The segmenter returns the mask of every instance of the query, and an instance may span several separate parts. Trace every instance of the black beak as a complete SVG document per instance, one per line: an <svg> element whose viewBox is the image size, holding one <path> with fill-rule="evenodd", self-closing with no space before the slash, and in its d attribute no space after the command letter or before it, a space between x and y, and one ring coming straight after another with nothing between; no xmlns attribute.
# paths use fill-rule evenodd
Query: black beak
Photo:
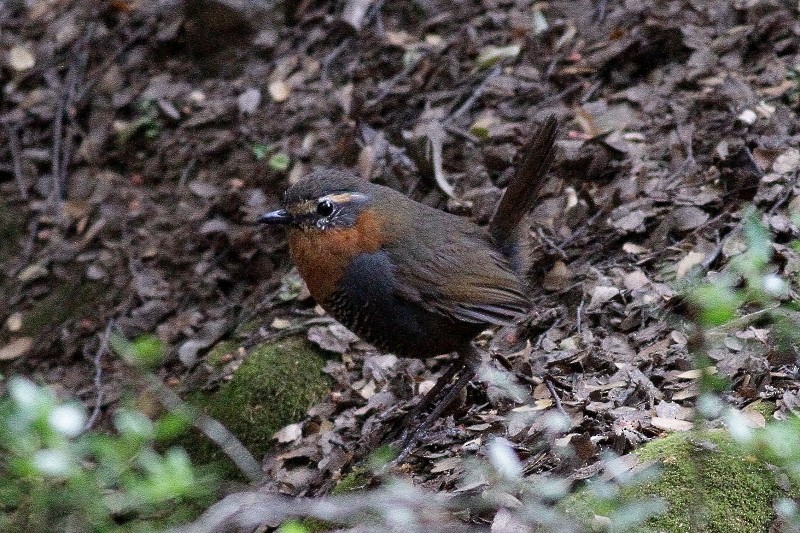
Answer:
<svg viewBox="0 0 800 533"><path fill-rule="evenodd" d="M291 222L293 217L284 209L268 212L263 214L257 218L257 222L265 224L287 224Z"/></svg>

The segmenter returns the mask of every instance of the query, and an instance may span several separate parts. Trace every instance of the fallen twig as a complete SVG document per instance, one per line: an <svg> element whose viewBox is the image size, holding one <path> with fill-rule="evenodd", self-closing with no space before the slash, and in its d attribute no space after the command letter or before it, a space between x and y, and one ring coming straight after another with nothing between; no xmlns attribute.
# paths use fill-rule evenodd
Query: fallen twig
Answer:
<svg viewBox="0 0 800 533"><path fill-rule="evenodd" d="M112 318L108 323L103 334L100 339L100 344L93 359L94 369L95 367L94 385L96 392L95 404L92 413L84 426L83 431L87 431L93 427L100 413L103 401L102 382L102 366L101 361L103 356L108 352L109 342L115 321Z"/></svg>
<svg viewBox="0 0 800 533"><path fill-rule="evenodd" d="M396 520L397 516L414 516L412 531L441 532L465 532L480 531L476 527L453 519L450 513L458 509L480 509L486 507L486 503L478 498L446 496L423 491L410 485L395 483L384 488L345 495L315 498L292 498L282 495L263 492L244 492L232 494L213 505L194 522L173 529L171 533L209 533L223 531L250 531L265 525L276 527L289 518L299 516L306 516L337 524L364 524L368 517L381 525L381 531L398 532L409 532L410 521Z"/></svg>
<svg viewBox="0 0 800 533"><path fill-rule="evenodd" d="M71 117L72 107L78 94L77 86L83 76L88 60L88 44L95 28L92 24L84 37L76 46L77 50L73 57L63 81L60 85L58 103L53 125L53 143L51 153L51 187L48 199L51 205L55 205L65 198L67 186L67 172L72 153L72 149L74 141L72 131L68 132L65 138L65 118Z"/></svg>
<svg viewBox="0 0 800 533"><path fill-rule="evenodd" d="M448 116L444 121L444 123L448 123L454 120L471 109L475 102L482 94L489 81L495 77L501 72L500 65L494 65L487 74L461 106Z"/></svg>
<svg viewBox="0 0 800 533"><path fill-rule="evenodd" d="M28 186L23 174L22 165L22 155L20 143L16 127L8 122L4 122L6 132L8 139L8 143L11 154L13 174L23 200L28 200Z"/></svg>
<svg viewBox="0 0 800 533"><path fill-rule="evenodd" d="M175 391L165 384L157 377L151 373L141 372L142 377L161 404L171 411L179 412L188 415L193 425L217 445L231 460L244 475L252 482L257 483L263 480L263 475L260 464L238 438L227 429L223 424L182 400Z"/></svg>
<svg viewBox="0 0 800 533"><path fill-rule="evenodd" d="M444 130L440 128L442 134L429 135L428 140L430 144L432 166L435 181L441 190L450 198L455 198L455 190L446 179L443 168L443 158L442 160Z"/></svg>

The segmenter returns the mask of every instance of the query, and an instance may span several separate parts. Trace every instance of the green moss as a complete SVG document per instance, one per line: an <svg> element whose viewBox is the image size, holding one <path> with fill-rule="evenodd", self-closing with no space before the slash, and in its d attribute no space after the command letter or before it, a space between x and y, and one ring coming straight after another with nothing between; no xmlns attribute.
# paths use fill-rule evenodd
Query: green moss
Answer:
<svg viewBox="0 0 800 533"><path fill-rule="evenodd" d="M245 335L251 333L257 332L263 325L263 320L249 320L241 323L237 325L233 335Z"/></svg>
<svg viewBox="0 0 800 533"><path fill-rule="evenodd" d="M21 332L26 335L36 337L52 330L57 326L69 320L77 320L86 316L95 309L98 301L102 297L106 286L98 282L81 281L77 282L64 282L56 286L49 295L35 303L32 309L24 313ZM79 274L75 279L80 279Z"/></svg>
<svg viewBox="0 0 800 533"><path fill-rule="evenodd" d="M742 532L763 532L774 517L773 503L778 497L786 495L777 485L775 476L764 463L751 456L741 454L725 432L715 431L702 434L688 433L674 433L664 438L652 441L636 452L643 461L656 460L661 466L661 474L657 480L638 485L623 487L619 493L623 504L654 497L667 503L669 510L647 522L648 530L670 533L699 532L722 533L733 531ZM584 490L563 502L570 515L586 518L594 514L609 516L613 510L607 500L597 500L589 490Z"/></svg>
<svg viewBox="0 0 800 533"><path fill-rule="evenodd" d="M760 400L748 406L748 409L750 409L761 414L763 416L768 420L770 419L777 409L776 403L768 401L762 401Z"/></svg>
<svg viewBox="0 0 800 533"><path fill-rule="evenodd" d="M340 479L332 490L330 494L337 495L360 490L366 487L371 480L369 471L362 467L356 467L354 470Z"/></svg>
<svg viewBox="0 0 800 533"><path fill-rule="evenodd" d="M321 372L326 360L321 353L303 338L291 338L276 342L266 343L255 347L234 374L231 380L225 383L213 394L198 392L189 397L190 402L218 420L239 438L258 460L271 448L273 434L282 427L300 419L310 407L321 400L330 388L328 378ZM236 477L236 472L221 451L207 440L193 438L188 448L198 462L222 464L225 473Z"/></svg>
<svg viewBox="0 0 800 533"><path fill-rule="evenodd" d="M221 368L227 362L223 358L227 355L233 352L238 348L238 344L234 341L229 340L225 341L222 341L216 344L209 352L206 357L206 362L213 367L217 369Z"/></svg>
<svg viewBox="0 0 800 533"><path fill-rule="evenodd" d="M306 518L297 523L298 526L303 528L308 533L321 533L338 529L340 529L340 527L325 521L314 518Z"/></svg>

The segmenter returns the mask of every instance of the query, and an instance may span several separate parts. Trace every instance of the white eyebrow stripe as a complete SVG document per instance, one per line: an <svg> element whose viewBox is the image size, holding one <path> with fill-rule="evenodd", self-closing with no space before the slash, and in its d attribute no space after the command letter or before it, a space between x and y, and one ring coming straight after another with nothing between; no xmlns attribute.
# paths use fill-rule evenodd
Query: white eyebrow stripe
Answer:
<svg viewBox="0 0 800 533"><path fill-rule="evenodd" d="M342 204L357 201L362 201L367 200L368 197L366 195L359 193L338 193L321 197L319 200L328 200L333 202Z"/></svg>

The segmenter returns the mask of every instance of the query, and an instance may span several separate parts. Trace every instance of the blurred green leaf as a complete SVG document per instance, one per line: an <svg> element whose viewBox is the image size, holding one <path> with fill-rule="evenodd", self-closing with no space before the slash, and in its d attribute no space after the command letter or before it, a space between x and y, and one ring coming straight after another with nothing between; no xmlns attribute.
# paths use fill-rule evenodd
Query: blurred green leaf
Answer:
<svg viewBox="0 0 800 533"><path fill-rule="evenodd" d="M308 529L301 524L301 523L294 520L286 522L279 527L276 533L310 533Z"/></svg>
<svg viewBox="0 0 800 533"><path fill-rule="evenodd" d="M268 164L271 169L282 172L288 169L291 161L289 156L285 153L279 152L270 157Z"/></svg>
<svg viewBox="0 0 800 533"><path fill-rule="evenodd" d="M699 322L703 325L709 327L717 326L726 323L735 317L737 310L744 300L741 294L727 285L719 284L705 284L697 287L689 293L689 298L699 309Z"/></svg>
<svg viewBox="0 0 800 533"><path fill-rule="evenodd" d="M114 420L119 436L83 431L85 413L79 404L58 401L52 391L23 378L15 378L9 385L10 395L0 399L0 487L0 524L4 531L118 531L155 531L189 519L199 510L195 503L206 502L217 485L216 480L193 466L184 449L172 448L161 454L153 448L154 423L141 412L130 409L119 409ZM131 342L117 338L117 348L129 356L151 358L156 347L150 338ZM176 425L184 417L176 415L163 425Z"/></svg>
<svg viewBox="0 0 800 533"><path fill-rule="evenodd" d="M251 146L251 150L256 160L259 161L265 159L269 151L269 149L265 144L261 143L255 143Z"/></svg>
<svg viewBox="0 0 800 533"><path fill-rule="evenodd" d="M157 441L170 441L185 433L190 426L191 419L188 415L178 412L169 412L160 418L157 422L155 426L154 436Z"/></svg>
<svg viewBox="0 0 800 533"><path fill-rule="evenodd" d="M141 412L122 408L117 411L114 420L115 426L117 430L122 436L147 440L153 439L154 433L154 429L152 421Z"/></svg>
<svg viewBox="0 0 800 533"><path fill-rule="evenodd" d="M142 335L132 342L120 335L116 334L111 336L110 340L110 344L113 350L125 360L129 364L135 367L144 368L152 368L160 364L165 353L165 348L162 342L154 335Z"/></svg>
<svg viewBox="0 0 800 533"><path fill-rule="evenodd" d="M755 269L762 269L770 260L773 252L771 235L766 227L761 223L760 216L757 210L752 209L746 214L744 224L744 235L747 246L747 250L746 254L747 258Z"/></svg>

